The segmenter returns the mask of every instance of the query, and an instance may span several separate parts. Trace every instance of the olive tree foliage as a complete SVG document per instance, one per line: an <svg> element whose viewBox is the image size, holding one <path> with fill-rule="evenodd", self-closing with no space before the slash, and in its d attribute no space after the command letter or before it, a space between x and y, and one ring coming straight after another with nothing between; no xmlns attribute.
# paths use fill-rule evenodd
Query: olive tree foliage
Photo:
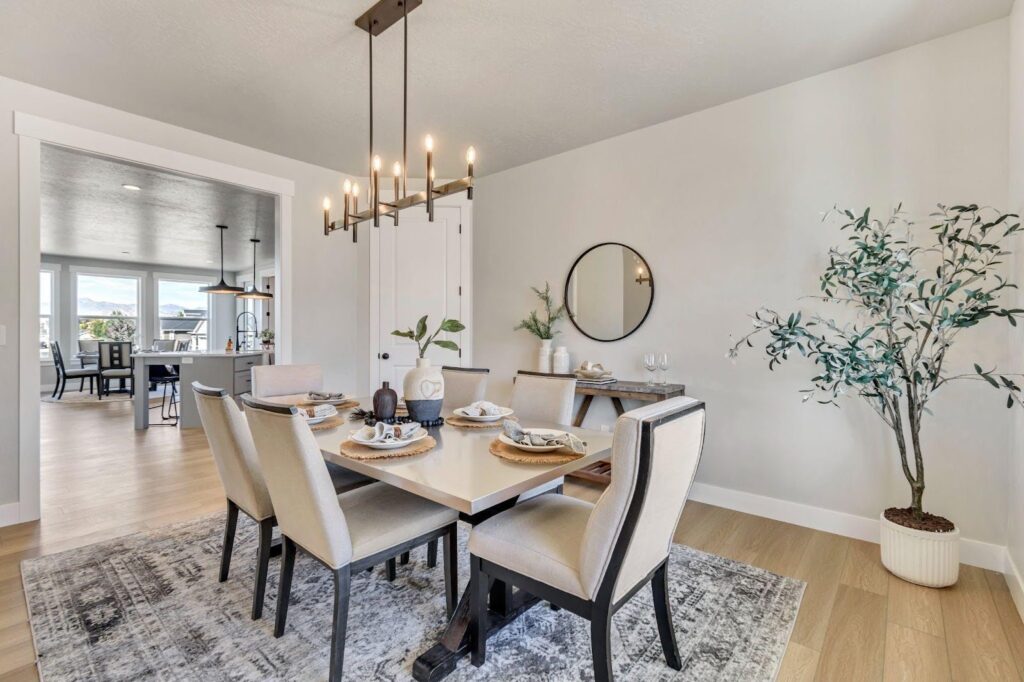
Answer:
<svg viewBox="0 0 1024 682"><path fill-rule="evenodd" d="M934 394L951 381L978 380L1006 393L1006 406L1023 405L1019 374L1006 374L974 363L972 372L947 368L947 354L963 333L998 319L1016 327L1024 309L1006 307L1002 302L1016 286L1001 275L1010 253L1003 244L1022 230L1018 216L975 205L939 206L926 230L911 223L900 206L884 219L872 218L869 208L861 213L835 209L825 217L838 217L847 242L829 251L828 265L820 277L820 294L810 297L849 308L842 323L820 314L780 313L764 307L752 315L754 329L733 344L728 355L734 359L743 346L753 347L755 338L764 343L770 370L797 354L812 361L817 371L803 399L837 405L836 400L847 393L865 399L895 435L903 472L911 489L911 510L920 519L926 471L920 437L923 419Z"/></svg>

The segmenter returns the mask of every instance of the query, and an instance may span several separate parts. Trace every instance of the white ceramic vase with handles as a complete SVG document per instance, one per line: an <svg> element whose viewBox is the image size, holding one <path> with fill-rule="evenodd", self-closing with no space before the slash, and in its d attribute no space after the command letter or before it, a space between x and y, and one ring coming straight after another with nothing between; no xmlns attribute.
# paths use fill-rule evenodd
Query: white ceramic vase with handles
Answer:
<svg viewBox="0 0 1024 682"><path fill-rule="evenodd" d="M415 368L409 371L405 376L403 383L403 391L410 418L415 421L421 422L431 422L439 419L444 395L444 382L440 367L432 366L431 360L427 358L418 358Z"/></svg>
<svg viewBox="0 0 1024 682"><path fill-rule="evenodd" d="M537 359L537 371L543 373L551 373L552 357L552 339L541 339Z"/></svg>
<svg viewBox="0 0 1024 682"><path fill-rule="evenodd" d="M555 348L551 362L551 372L558 374L568 374L570 371L570 356L565 346L560 346Z"/></svg>

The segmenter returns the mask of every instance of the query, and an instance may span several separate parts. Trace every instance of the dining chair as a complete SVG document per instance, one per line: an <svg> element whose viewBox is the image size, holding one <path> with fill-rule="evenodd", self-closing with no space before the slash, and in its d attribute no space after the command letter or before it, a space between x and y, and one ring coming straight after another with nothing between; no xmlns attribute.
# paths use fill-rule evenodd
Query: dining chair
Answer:
<svg viewBox="0 0 1024 682"><path fill-rule="evenodd" d="M609 486L595 504L567 496L547 495L528 500L473 527L469 542L471 576L470 615L471 661L476 667L484 664L486 651L488 581L496 578L589 620L595 681L612 681L611 616L647 583L651 584L659 637L668 666L679 671L682 666L673 629L668 589L668 560L672 540L701 457L705 423L705 403L681 396L628 412L617 419L612 444L613 477Z"/></svg>
<svg viewBox="0 0 1024 682"><path fill-rule="evenodd" d="M89 378L90 395L93 391L94 378L98 378L98 370L94 367L84 367L80 369L67 369L64 360L58 341L52 341L49 346L54 365L56 376L56 380L51 398L55 397L60 400L66 387L67 379L80 378L79 392L84 391L84 379Z"/></svg>
<svg viewBox="0 0 1024 682"><path fill-rule="evenodd" d="M469 368L446 366L442 366L441 370L444 386L443 409L447 411L466 406L484 399L490 370L485 368Z"/></svg>
<svg viewBox="0 0 1024 682"><path fill-rule="evenodd" d="M520 370L515 377L510 405L522 425L528 427L531 421L547 422L566 426L571 425L575 395L576 377L572 374L554 374ZM528 499L542 493L552 491L561 492L565 477L561 477L527 492L519 499Z"/></svg>
<svg viewBox="0 0 1024 682"><path fill-rule="evenodd" d="M254 398L275 402L286 403L306 397L309 391L323 391L323 368L317 364L292 364L290 365L256 365L251 368L251 393Z"/></svg>
<svg viewBox="0 0 1024 682"><path fill-rule="evenodd" d="M175 347L175 341L172 339L154 339L150 348L159 352L172 352Z"/></svg>
<svg viewBox="0 0 1024 682"><path fill-rule="evenodd" d="M100 400L105 390L109 396L109 386L111 378L130 382L129 394L134 397L135 384L133 380L132 361L131 357L133 343L124 341L100 341L99 346L99 360L98 364L100 389L98 392Z"/></svg>
<svg viewBox="0 0 1024 682"><path fill-rule="evenodd" d="M193 381L192 388L201 420L227 500L227 513L219 576L219 581L224 582L228 578L239 509L259 525L259 536L256 561L256 574L251 615L253 619L261 618L272 542L272 531L276 523L273 505L264 480L249 427L244 414L225 389L210 387ZM369 478L325 461L325 467L334 490L339 493L354 489L372 482Z"/></svg>
<svg viewBox="0 0 1024 682"><path fill-rule="evenodd" d="M174 343L173 352L189 352L191 345L191 339L175 339Z"/></svg>
<svg viewBox="0 0 1024 682"><path fill-rule="evenodd" d="M323 465L324 459L316 440L295 407L271 404L242 397L259 459L276 513L284 543L274 635L279 638L284 634L295 559L298 549L309 555L333 573L334 600L329 679L336 682L342 676L351 574L436 539L444 539L446 610L449 618L455 613L457 584L457 511L382 483L375 483L337 496L332 487Z"/></svg>
<svg viewBox="0 0 1024 682"><path fill-rule="evenodd" d="M99 341L94 339L78 339L78 344L80 365L83 369L90 365L93 366L98 366Z"/></svg>

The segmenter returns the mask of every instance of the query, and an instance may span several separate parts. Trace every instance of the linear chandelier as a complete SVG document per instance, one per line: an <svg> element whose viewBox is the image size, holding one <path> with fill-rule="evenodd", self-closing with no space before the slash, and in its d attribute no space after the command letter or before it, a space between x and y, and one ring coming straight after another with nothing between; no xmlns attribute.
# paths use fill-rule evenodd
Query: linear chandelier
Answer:
<svg viewBox="0 0 1024 682"><path fill-rule="evenodd" d="M343 216L341 221L331 221L331 200L325 196L323 203L325 237L339 229L352 231L353 243L358 242L358 224L372 220L374 227L379 227L381 216L392 216L394 226L399 226L399 211L416 206L425 205L429 221L434 221L434 203L436 199L465 191L469 200L473 199L473 180L476 151L471 145L466 151L468 171L466 177L435 186L435 169L433 163L434 141L432 135L426 135L424 142L426 157L426 190L410 194L406 192L407 170L408 70L408 13L422 4L422 0L380 0L355 21L355 25L369 34L369 116L370 186L368 190L368 207L359 211L359 186L346 179L343 186L344 194ZM373 39L400 20L403 25L403 133L401 162L396 161L392 167L394 200L386 203L378 198L382 163L380 156L375 154L373 116Z"/></svg>

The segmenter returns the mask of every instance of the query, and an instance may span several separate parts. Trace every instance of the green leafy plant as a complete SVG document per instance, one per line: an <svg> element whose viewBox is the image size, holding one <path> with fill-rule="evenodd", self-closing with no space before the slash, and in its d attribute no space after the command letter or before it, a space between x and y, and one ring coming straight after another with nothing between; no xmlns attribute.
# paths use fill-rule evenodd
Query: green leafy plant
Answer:
<svg viewBox="0 0 1024 682"><path fill-rule="evenodd" d="M424 315L417 323L415 330L409 329L405 331L395 330L390 333L394 336L411 339L417 344L420 358L424 358L426 352L431 344L448 350L459 351L459 345L449 340L436 338L441 332L456 333L463 331L466 327L456 319L444 319L436 331L427 337L427 324L428 316Z"/></svg>
<svg viewBox="0 0 1024 682"><path fill-rule="evenodd" d="M517 324L514 330L524 329L533 335L543 340L553 339L555 334L560 333L552 328L565 314L565 308L564 304L556 306L551 292L549 283L545 282L545 287L543 291L536 287L530 287L544 305L544 319L542 320L536 311L531 311L528 317Z"/></svg>
<svg viewBox="0 0 1024 682"><path fill-rule="evenodd" d="M1015 286L998 274L1009 253L1001 244L1022 230L1018 216L975 205L940 207L930 227L927 247L915 242L916 229L899 206L886 220L872 218L868 209L859 215L847 210L829 212L843 218L841 229L849 234L845 247L829 250L829 263L820 279L820 294L810 298L847 307L856 313L855 320L842 322L819 315L781 314L765 307L752 315L755 329L734 344L727 355L735 359L741 346L753 347L752 337L767 335L765 349L771 370L796 353L814 362L818 372L811 380L813 387L804 390L804 399L832 405L846 392L865 399L894 433L903 473L911 489L910 511L915 521L924 519L925 466L920 434L931 396L949 382L960 380L978 380L1006 392L1006 406L1024 405L1016 374L1004 374L974 363L972 371L951 371L946 367L948 352L962 332L990 319L1002 318L1015 327L1024 310L1004 307L999 299Z"/></svg>
<svg viewBox="0 0 1024 682"><path fill-rule="evenodd" d="M265 328L260 333L260 338L263 343L272 343L275 338L275 334L274 330Z"/></svg>

